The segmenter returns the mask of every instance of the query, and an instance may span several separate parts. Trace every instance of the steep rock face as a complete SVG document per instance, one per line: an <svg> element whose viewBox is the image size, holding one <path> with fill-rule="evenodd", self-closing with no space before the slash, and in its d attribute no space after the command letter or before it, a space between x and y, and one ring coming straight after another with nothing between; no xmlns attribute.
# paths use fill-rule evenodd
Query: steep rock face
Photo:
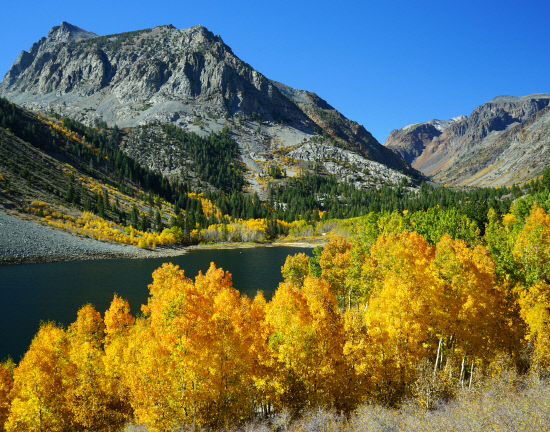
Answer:
<svg viewBox="0 0 550 432"><path fill-rule="evenodd" d="M402 156L405 161L409 164L411 164L422 154L425 149L427 144L435 137L441 135L441 132L432 125L428 123L424 123L420 124L416 124L411 130L406 128L393 130L386 141L385 145L390 149Z"/></svg>
<svg viewBox="0 0 550 432"><path fill-rule="evenodd" d="M544 170L550 163L550 105L546 105L544 108L528 117L524 121L511 123L505 130L490 132L477 146L473 145L469 146L470 151L463 151L458 154L456 161L447 168L434 176L439 182L474 186L498 186L524 182L540 176Z"/></svg>
<svg viewBox="0 0 550 432"><path fill-rule="evenodd" d="M338 147L332 146L325 142L313 143L309 142L290 151L287 155L292 158L309 162L314 161L323 166L328 173L335 175L344 180L348 183L353 184L356 189L368 189L381 186L388 183L397 184L407 176L389 168L382 164L369 160L358 154Z"/></svg>
<svg viewBox="0 0 550 432"><path fill-rule="evenodd" d="M416 177L421 177L397 155L383 146L362 126L346 118L314 93L294 89L270 80L237 57L221 38L202 26L179 30L171 25L107 36L100 36L63 22L50 31L47 37L34 44L28 52L23 51L0 84L0 95L29 109L52 111L90 125L100 121L125 127L133 127L159 123L171 123L202 136L228 128L239 147L241 159L248 169L247 179L255 187L254 178L264 174L266 164L274 162L285 164L277 158L277 149L298 147L323 134L326 142L360 154L364 157ZM142 155L143 161L150 161L162 153L161 149ZM128 154L137 150L127 147Z"/></svg>
<svg viewBox="0 0 550 432"><path fill-rule="evenodd" d="M443 120L433 119L424 123L415 123L402 128L393 130L388 137L384 145L396 153L402 156L407 163L412 165L418 157L422 154L428 143L441 134L446 129L455 123L466 119L466 116L461 115L448 120Z"/></svg>
<svg viewBox="0 0 550 432"><path fill-rule="evenodd" d="M15 102L31 108L60 110L67 106L71 108L71 115L89 123L98 118L125 126L134 126L144 121L174 119L190 113L230 116L238 112L248 116L254 114L265 120L289 119L305 126L313 127L309 119L262 75L236 57L219 36L215 36L202 26L181 30L168 26L117 35L100 37L63 22L60 27L54 27L45 38L33 45L29 52L22 52L0 85L0 94Z"/></svg>
<svg viewBox="0 0 550 432"><path fill-rule="evenodd" d="M392 132L385 145L402 154L408 150L413 157L408 160L412 166L440 183L454 185L487 186L509 185L534 178L541 174L550 159L550 136L548 132L550 119L548 112L550 101L550 94L535 94L521 97L500 96L476 108L469 117L458 120L433 137L427 135L413 146L415 128L408 127ZM413 153L421 150L420 154Z"/></svg>
<svg viewBox="0 0 550 432"><path fill-rule="evenodd" d="M324 100L314 93L308 91L295 89L278 82L273 81L274 85L285 95L295 102L302 111L312 120L331 136L335 137L343 143L346 148L357 150L364 156L371 160L383 163L393 168L411 174L415 173L402 159L394 154L385 147L379 144L377 140L361 125L354 121L349 120Z"/></svg>
<svg viewBox="0 0 550 432"><path fill-rule="evenodd" d="M0 92L10 91L25 91L30 87L37 84L42 74L42 70L52 59L57 47L67 43L81 41L90 38L97 37L96 33L89 32L67 23L63 21L60 26L53 27L49 32L47 37L43 37L37 42L32 45L28 52L23 50L5 76L0 86ZM50 71L46 71L45 75L53 72L50 67ZM40 88L36 91L42 91Z"/></svg>
<svg viewBox="0 0 550 432"><path fill-rule="evenodd" d="M494 165L497 155L514 162L522 153L528 152L531 144L523 140L521 136L517 136L515 140L520 146L506 151L502 136L527 120L550 104L550 95L537 94L521 97L500 96L475 109L467 119L456 123L448 128L428 145L425 152L414 162L414 166L439 182L453 184L480 185L491 185L508 184L537 176L535 172L518 175L523 168L519 166L511 171ZM494 180L490 183L479 178L485 170L492 171ZM514 132L510 132L505 139L510 139Z"/></svg>

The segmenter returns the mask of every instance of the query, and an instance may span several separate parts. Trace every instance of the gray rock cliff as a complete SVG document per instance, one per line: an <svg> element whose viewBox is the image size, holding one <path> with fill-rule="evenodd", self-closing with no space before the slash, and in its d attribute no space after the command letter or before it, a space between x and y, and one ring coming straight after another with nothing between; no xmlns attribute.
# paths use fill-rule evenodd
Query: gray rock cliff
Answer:
<svg viewBox="0 0 550 432"><path fill-rule="evenodd" d="M548 112L550 104L550 94L539 93L520 97L506 96L499 96L475 109L469 117L464 117L454 122L438 133L433 132L421 134L421 128L429 123L412 125L399 130L392 131L386 142L387 146L405 157L412 166L440 183L455 185L486 186L496 186L507 185L532 179L540 175L550 160L550 118Z"/></svg>
<svg viewBox="0 0 550 432"><path fill-rule="evenodd" d="M18 57L0 84L0 95L26 108L48 112L52 111L90 125L103 121L110 125L132 127L161 123L172 123L189 131L204 135L229 127L240 150L240 157L249 170L249 180L254 186L254 177L265 171L265 164L271 161L280 162L275 154L277 149L298 147L316 136L324 136L330 143L407 174L419 176L400 157L380 144L364 127L348 119L314 93L295 89L270 80L236 56L220 37L201 25L180 30L171 25L107 36L100 36L64 22ZM156 151L143 157L151 162L156 154L163 153Z"/></svg>

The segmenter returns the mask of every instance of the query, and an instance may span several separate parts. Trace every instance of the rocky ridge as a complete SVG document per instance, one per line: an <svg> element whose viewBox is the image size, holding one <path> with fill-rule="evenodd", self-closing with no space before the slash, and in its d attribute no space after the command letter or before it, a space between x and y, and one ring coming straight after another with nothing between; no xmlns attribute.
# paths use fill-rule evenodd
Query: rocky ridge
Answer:
<svg viewBox="0 0 550 432"><path fill-rule="evenodd" d="M437 130L434 125L431 129L427 123L412 125L392 132L384 145L400 154L415 168L442 184L476 186L502 186L530 180L540 175L550 160L550 117L548 113L550 102L550 94L535 94L520 97L500 96L476 108L469 117L460 118L442 130Z"/></svg>
<svg viewBox="0 0 550 432"><path fill-rule="evenodd" d="M382 162L387 165L395 169L411 174L410 168L385 147L379 145L378 141L361 125L354 121L348 119L324 100L314 93L307 91L294 89L281 83L273 81L274 85L285 95L295 102L302 111L312 120L331 136L337 140L347 149L358 151L365 157L374 161Z"/></svg>
<svg viewBox="0 0 550 432"><path fill-rule="evenodd" d="M4 211L0 208L0 265L46 262L127 258L155 258L179 255L186 252L182 249L170 249L148 250L119 244L102 242L97 240L80 237L76 235L47 227L28 220L21 219Z"/></svg>
<svg viewBox="0 0 550 432"><path fill-rule="evenodd" d="M288 152L286 155L292 158L305 161L314 161L325 169L328 173L336 176L346 182L354 185L355 189L366 189L375 187L379 187L385 184L397 184L404 179L408 178L407 176L390 169L385 165L369 160L358 154L342 148L336 147L324 142L318 143L309 142Z"/></svg>
<svg viewBox="0 0 550 432"><path fill-rule="evenodd" d="M415 123L404 127L400 129L395 129L391 132L384 145L398 154L409 164L412 164L422 153L426 147L426 145L450 126L455 123L466 119L466 116L461 115L448 120L443 120L433 119L427 122L421 123Z"/></svg>
<svg viewBox="0 0 550 432"><path fill-rule="evenodd" d="M50 31L47 37L34 44L28 52L23 51L0 83L0 95L29 109L55 112L90 125L100 121L129 128L153 123L170 123L203 136L229 127L240 149L241 159L250 171L249 180L263 173L262 158L273 159L278 148L297 146L313 137L323 134L329 136L340 145L369 159L414 176L418 174L399 157L378 143L364 127L348 119L313 93L294 89L270 80L238 58L219 36L200 26L179 30L171 25L108 36L99 36L67 23L63 23Z"/></svg>
<svg viewBox="0 0 550 432"><path fill-rule="evenodd" d="M221 116L232 115L238 111L249 116L255 113L262 118L270 120L287 117L306 126L311 124L303 114L274 88L265 77L237 58L223 41L202 26L179 30L170 25L133 32L101 37L66 23L50 31L47 37L34 44L28 52L23 51L0 84L0 93L7 98L28 108L63 110L77 120L92 123L97 119L121 126L133 126L156 120L163 122L185 122L185 115Z"/></svg>

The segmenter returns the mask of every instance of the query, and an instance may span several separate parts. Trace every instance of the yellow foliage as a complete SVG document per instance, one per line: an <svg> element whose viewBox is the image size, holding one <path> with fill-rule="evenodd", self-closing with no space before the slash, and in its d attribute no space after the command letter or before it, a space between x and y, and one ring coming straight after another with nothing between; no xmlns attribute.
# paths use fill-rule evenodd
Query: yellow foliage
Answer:
<svg viewBox="0 0 550 432"><path fill-rule="evenodd" d="M13 379L11 375L11 371L8 364L0 364L0 430L4 430L3 426L8 417L10 406L10 394L13 387Z"/></svg>
<svg viewBox="0 0 550 432"><path fill-rule="evenodd" d="M22 360L14 371L14 385L12 394L13 398L8 419L5 425L6 431L10 432L21 431L40 432L45 430L62 432L70 428L72 422L71 413L67 406L65 397L67 389L65 378L73 372L68 361L69 351L69 342L65 332L52 324L46 324L41 326L40 330L33 340L29 349Z"/></svg>
<svg viewBox="0 0 550 432"><path fill-rule="evenodd" d="M148 303L143 309L147 319L139 321L132 331L131 340L125 355L133 360L127 364L127 381L132 393L132 404L139 420L155 428L167 429L186 421L192 421L196 424L217 425L224 424L232 415L241 416L250 415L251 359L245 342L252 323L246 316L246 311L251 309L250 301L239 294L232 286L230 274L218 269L212 264L206 274L199 273L194 283L176 266L165 264L153 273L153 284L149 285L151 296Z"/></svg>
<svg viewBox="0 0 550 432"><path fill-rule="evenodd" d="M520 307L520 313L522 318L528 326L528 332L525 338L535 345L535 353L538 361L548 369L550 365L550 286L542 281L538 281L527 289L520 286L516 287L516 291L518 295L518 303Z"/></svg>
<svg viewBox="0 0 550 432"><path fill-rule="evenodd" d="M149 299L137 321L130 313L129 304L116 295L104 318L90 306L84 306L67 332L51 324L43 325L22 361L13 372L13 391L9 391L12 376L0 366L0 421L7 416L6 430L119 430L130 417L154 430L171 430L177 427L208 428L229 427L229 423L287 407L293 414L311 407L322 406L348 413L369 399L394 404L413 394L427 407L431 404L428 393L443 379L447 389L463 385L474 366L490 364L500 350L516 355L525 336L534 345L538 361L550 368L550 287L544 278L550 219L541 209L533 209L517 241L514 258L523 264L535 282L510 290L511 281L497 278L489 250L445 235L433 246L420 234L403 229L400 214L385 214L383 221L373 220L376 230L357 248L341 237L332 238L313 259L301 253L288 258L281 270L284 278L269 303L259 293L252 302L233 287L231 275L214 265L191 281L179 267L167 263L153 273ZM84 234L146 247L175 243L184 235L179 228L164 229L161 234L141 232L132 227L123 228L88 213L72 219L54 210L51 223ZM227 223L191 230L191 241L230 239L265 239L272 230L305 229L305 221L289 223L281 221L226 219ZM505 216L500 229L520 231L513 216ZM351 226L325 220L322 228L345 227Z"/></svg>

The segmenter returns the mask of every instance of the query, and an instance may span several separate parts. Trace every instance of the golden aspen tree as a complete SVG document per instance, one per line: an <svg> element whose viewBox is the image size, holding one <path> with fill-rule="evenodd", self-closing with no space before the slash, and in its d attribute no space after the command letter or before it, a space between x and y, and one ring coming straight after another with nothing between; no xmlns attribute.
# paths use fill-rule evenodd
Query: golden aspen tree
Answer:
<svg viewBox="0 0 550 432"><path fill-rule="evenodd" d="M173 366L170 362L169 352L159 339L147 320L140 317L130 329L128 337L128 343L124 351L124 384L129 390L129 396L134 415L139 422L155 430L172 430L185 419L184 407L174 406L169 399L169 395L178 390L178 386L182 384L173 373Z"/></svg>
<svg viewBox="0 0 550 432"><path fill-rule="evenodd" d="M408 219L403 218L403 215L396 211L390 212L384 212L381 213L377 221L378 228L380 234L387 236L391 234L399 235L400 234L408 229Z"/></svg>
<svg viewBox="0 0 550 432"><path fill-rule="evenodd" d="M301 311L304 307L299 303L303 302L296 286L285 281L277 289L271 301L268 303L265 320L268 333L268 344L270 351L270 357L262 359L265 365L270 369L272 376L266 379L264 389L270 394L272 402L278 409L284 405L290 408L297 408L304 398L303 394L304 390L299 380L299 375L292 369L286 370L287 363L294 364L287 360L288 357L298 357L300 349L291 337L298 336L297 330L301 325ZM303 328L303 335L307 330Z"/></svg>
<svg viewBox="0 0 550 432"><path fill-rule="evenodd" d="M204 292L213 291L213 314L209 317L210 331L209 345L205 352L205 363L209 367L210 375L209 379L204 381L204 387L209 391L207 397L213 402L203 415L204 420L211 419L212 423L217 426L222 425L231 419L248 417L252 414L250 403L252 382L250 378L250 359L242 338L246 321L244 316L249 308L249 299L241 298L239 292L232 287L230 274L211 265L203 279L199 273L195 281L196 288Z"/></svg>
<svg viewBox="0 0 550 432"><path fill-rule="evenodd" d="M68 334L70 345L69 357L72 365L74 366L73 373L67 381L67 391L66 395L67 405L72 413L73 421L85 430L92 430L120 426L119 416L116 412L115 406L110 406L114 399L107 391L104 363L104 355L103 346L105 334L105 326L100 314L89 304L78 310L77 319L68 329Z"/></svg>
<svg viewBox="0 0 550 432"><path fill-rule="evenodd" d="M296 411L305 406L334 406L337 398L345 389L338 387L347 381L342 377L345 367L343 356L343 322L334 293L330 289L328 282L315 278L307 277L301 289L289 283L281 283L273 299L269 304L266 319L270 329L269 346L272 353L271 362L274 372L271 384L279 397L277 403L278 407L286 406Z"/></svg>
<svg viewBox="0 0 550 432"><path fill-rule="evenodd" d="M170 329L172 323L180 314L185 316L186 310L181 311L185 298L191 296L193 284L178 267L170 264L165 264L153 273L153 283L149 285L150 295L147 306L141 306L145 317L135 321L128 334L128 342L124 352L124 380L130 392L130 401L137 420L154 429L169 430L186 420L188 413L186 409L191 409L189 402L185 400L184 393L191 385L186 380L186 369L178 370L177 365L171 357L171 350L178 352L178 338L173 334L177 329L175 325ZM192 304L195 299L191 298L188 303Z"/></svg>
<svg viewBox="0 0 550 432"><path fill-rule="evenodd" d="M153 273L153 282L150 286L151 296L147 306L143 308L146 318L138 321L132 330L129 345L125 353L127 360L127 381L132 393L132 405L138 418L154 428L167 429L185 423L213 425L220 425L233 418L250 416L251 392L250 362L241 338L247 321L242 317L250 307L250 301L241 298L238 292L232 286L231 275L212 264L205 274L199 273L194 283L176 266L165 264Z"/></svg>
<svg viewBox="0 0 550 432"><path fill-rule="evenodd" d="M535 351L535 359L539 365L550 370L550 286L542 281L538 281L527 289L520 286L516 287L521 316L528 328L525 339L534 345Z"/></svg>
<svg viewBox="0 0 550 432"><path fill-rule="evenodd" d="M314 277L308 277L300 293L306 300L311 318L311 327L315 336L318 340L316 351L319 359L313 364L314 370L318 375L318 381L314 383L313 389L323 395L312 404L333 406L338 412L344 412L348 413L355 409L362 400L364 387L363 377L355 373L355 364L349 361L344 355L345 332L344 319L338 307L338 303L333 289L322 280Z"/></svg>
<svg viewBox="0 0 550 432"><path fill-rule="evenodd" d="M447 319L441 321L438 325L443 335L450 339L449 348L463 356L471 355L478 360L489 360L496 355L498 350L506 349L514 351L518 349L514 341L518 339L517 335L518 329L517 311L513 308L512 298L507 298L505 285L496 282L495 266L486 247L480 246L470 249L463 240L454 241L446 234L436 246L437 248L433 270L444 283L444 291L446 303Z"/></svg>
<svg viewBox="0 0 550 432"><path fill-rule="evenodd" d="M273 374L273 369L271 361L271 353L267 341L270 335L269 327L266 321L267 303L263 295L260 291L255 297L252 302L248 302L242 325L238 330L245 350L242 355L247 355L250 366L250 373L253 383L252 393L253 405L251 408L265 417L269 415L273 406L277 399L276 391L273 389L271 378Z"/></svg>
<svg viewBox="0 0 550 432"><path fill-rule="evenodd" d="M130 390L127 386L124 380L124 351L128 343L128 339L130 331L135 322L135 318L130 313L130 308L129 303L115 294L112 302L109 308L105 313L104 321L105 325L105 344L104 348L105 354L103 360L105 371L105 392L111 396L110 407L114 415L111 421L116 424L122 424L130 418L132 413L130 402Z"/></svg>
<svg viewBox="0 0 550 432"><path fill-rule="evenodd" d="M73 426L72 415L66 404L66 378L71 376L73 372L69 360L69 343L66 332L52 323L48 323L41 326L25 355L14 371L14 385L12 393L13 397L8 419L5 425L6 431L13 432L20 432L64 431L69 429Z"/></svg>
<svg viewBox="0 0 550 432"><path fill-rule="evenodd" d="M373 365L367 360L372 353L372 348L368 334L368 329L364 319L364 308L358 309L352 308L345 311L343 316L344 324L344 339L343 354L346 365L351 369L354 376L353 385L348 385L348 391L352 396L356 404L360 404L366 401L371 395L375 385L375 380L372 379L371 373Z"/></svg>
<svg viewBox="0 0 550 432"><path fill-rule="evenodd" d="M319 264L322 270L322 279L326 280L329 284L331 289L335 294L339 300L340 304L345 307L350 307L351 299L351 291L347 285L347 270L350 264L351 251L351 244L342 237L338 237L326 243L324 247L319 260Z"/></svg>
<svg viewBox="0 0 550 432"><path fill-rule="evenodd" d="M303 253L292 255L287 256L285 263L281 268L281 272L285 281L290 283L296 286L302 286L305 279L309 274L309 257Z"/></svg>
<svg viewBox="0 0 550 432"><path fill-rule="evenodd" d="M438 306L441 302L441 287L439 281L432 274L429 267L435 252L423 237L414 232L404 232L399 235L391 234L387 237L382 235L371 249L371 278L372 284L371 295L363 317L366 332L364 341L356 340L347 344L347 353L352 355L354 349L360 349L364 355L357 366L358 372L368 371L374 386L376 395L387 403L393 403L404 394L408 385L414 380L415 368L420 360L431 355L437 349L435 332L438 322L441 318L441 311Z"/></svg>
<svg viewBox="0 0 550 432"><path fill-rule="evenodd" d="M115 294L112 302L109 308L105 313L104 323L105 325L105 340L106 344L111 344L118 338L127 335L130 328L135 322L135 318L131 315L129 303L125 300Z"/></svg>
<svg viewBox="0 0 550 432"><path fill-rule="evenodd" d="M355 299L356 306L364 300L366 282L366 278L364 273L363 266L368 255L370 248L367 250L360 244L354 241L350 250L349 266L346 272L346 286L353 295Z"/></svg>
<svg viewBox="0 0 550 432"><path fill-rule="evenodd" d="M494 210L490 209L488 213L488 222L486 226L484 239L492 259L495 264L495 273L500 281L510 280L514 282L518 282L518 267L515 261L512 253L518 232L517 231L516 217L512 214L506 214L500 219Z"/></svg>
<svg viewBox="0 0 550 432"><path fill-rule="evenodd" d="M12 361L8 361L0 364L0 431L5 431L4 425L8 417L10 406L10 394L13 387L13 381L12 372L14 365Z"/></svg>

